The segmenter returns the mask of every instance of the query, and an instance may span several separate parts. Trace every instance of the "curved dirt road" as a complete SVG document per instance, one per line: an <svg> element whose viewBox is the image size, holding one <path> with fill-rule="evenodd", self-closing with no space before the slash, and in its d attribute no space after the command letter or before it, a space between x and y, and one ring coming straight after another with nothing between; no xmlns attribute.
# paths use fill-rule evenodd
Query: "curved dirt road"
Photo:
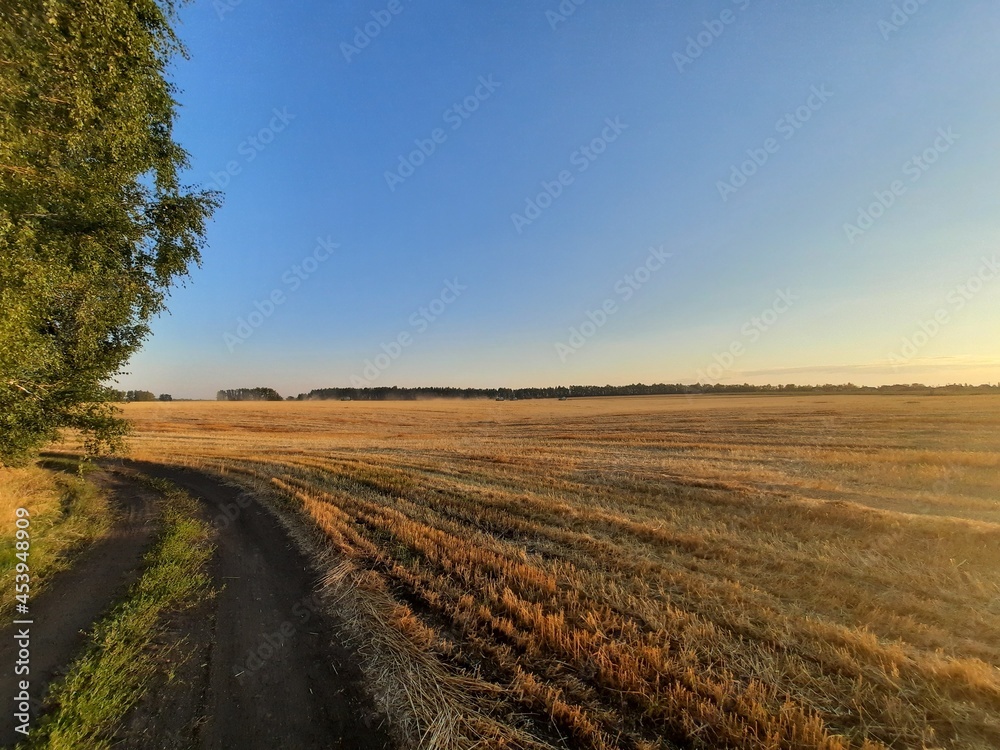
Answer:
<svg viewBox="0 0 1000 750"><path fill-rule="evenodd" d="M210 606L214 624L205 671L206 686L201 713L205 720L197 726L197 746L204 749L239 748L248 750L348 748L379 750L390 747L379 721L362 692L360 674L347 653L337 647L332 624L312 605L317 578L305 556L301 554L277 519L255 501L249 502L241 491L205 474L173 467L132 463L144 474L169 480L203 501L217 532L217 550L211 571L219 592Z"/></svg>
<svg viewBox="0 0 1000 750"><path fill-rule="evenodd" d="M153 464L126 462L118 466L168 480L202 500L206 518L216 529L216 551L210 570L218 595L194 609L170 620L163 644L167 655L171 646L188 656L173 662L174 679L153 685L130 715L118 739L120 747L236 749L247 750L356 748L360 750L383 750L392 746L382 720L363 693L361 676L351 655L339 646L331 621L317 607L313 595L318 577L274 515L239 491L204 473Z"/></svg>

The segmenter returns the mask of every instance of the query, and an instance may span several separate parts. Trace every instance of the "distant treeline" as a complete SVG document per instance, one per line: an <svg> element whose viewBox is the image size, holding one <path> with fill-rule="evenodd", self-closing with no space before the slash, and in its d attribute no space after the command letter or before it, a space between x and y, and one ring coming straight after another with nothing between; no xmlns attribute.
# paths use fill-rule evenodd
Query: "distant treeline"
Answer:
<svg viewBox="0 0 1000 750"><path fill-rule="evenodd" d="M223 390L219 390L216 397L218 401L280 401L284 399L273 388L261 387L254 388L240 388Z"/></svg>
<svg viewBox="0 0 1000 750"><path fill-rule="evenodd" d="M125 390L110 389L109 401L122 402L135 402L168 401L173 400L171 394L161 394L157 396L152 392L144 390Z"/></svg>
<svg viewBox="0 0 1000 750"><path fill-rule="evenodd" d="M428 387L411 388L389 387L357 388L352 387L315 389L297 396L295 400L328 400L345 399L369 401L412 400L436 398L481 399L487 398L526 399L577 397L740 393L857 394L901 394L920 395L945 394L1000 393L1000 384L929 386L918 384L903 384L876 386L859 386L850 383L846 384L804 385L696 384L636 384L624 386L564 386L510 389L506 388L474 388Z"/></svg>

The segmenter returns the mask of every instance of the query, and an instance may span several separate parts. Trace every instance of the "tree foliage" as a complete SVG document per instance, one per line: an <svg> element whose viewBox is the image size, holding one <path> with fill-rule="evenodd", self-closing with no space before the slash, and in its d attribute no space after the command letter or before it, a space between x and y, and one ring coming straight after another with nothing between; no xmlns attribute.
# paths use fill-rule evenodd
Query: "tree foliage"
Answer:
<svg viewBox="0 0 1000 750"><path fill-rule="evenodd" d="M172 138L176 102L165 72L172 56L184 53L172 29L176 8L172 0L0 0L0 381L0 463L18 462L68 426L84 431L90 451L116 447L126 428L108 403L110 392L102 384L117 373L149 334L148 321L163 308L169 288L200 259L205 223L217 205L217 195L181 185L179 175L187 166L187 154Z"/></svg>
<svg viewBox="0 0 1000 750"><path fill-rule="evenodd" d="M280 401L284 399L273 388L265 387L255 387L253 388L242 388L219 390L217 393L217 400L222 401Z"/></svg>

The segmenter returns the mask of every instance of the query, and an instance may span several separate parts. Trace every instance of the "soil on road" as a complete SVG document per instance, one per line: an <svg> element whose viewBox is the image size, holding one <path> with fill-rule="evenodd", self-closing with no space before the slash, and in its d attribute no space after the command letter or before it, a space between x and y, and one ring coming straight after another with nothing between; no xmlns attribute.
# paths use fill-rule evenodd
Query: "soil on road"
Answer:
<svg viewBox="0 0 1000 750"><path fill-rule="evenodd" d="M116 475L103 473L90 478L108 494L116 519L108 535L85 550L69 569L58 573L38 595L31 598L27 617L30 621L30 689L32 712L36 717L50 682L60 676L87 639L85 631L121 597L139 576L143 556L152 543L155 530L157 493ZM13 701L18 681L26 678L14 673L18 648L13 636L19 628L7 622L0 631L0 694L4 699L4 709L0 714L0 741L6 748L24 737L14 731Z"/></svg>
<svg viewBox="0 0 1000 750"><path fill-rule="evenodd" d="M356 748L360 750L382 750L393 747L383 720L363 690L362 676L353 655L338 644L334 622L318 608L314 593L320 577L274 515L242 491L204 473L156 464L125 462L114 466L126 472L136 471L170 481L203 502L204 518L214 525L216 550L210 569L216 595L195 608L172 617L158 644L158 657L167 665L170 676L153 684L127 718L115 746L130 748L239 748L247 750ZM81 605L52 603L52 619L70 616L57 610ZM64 586L58 577L50 584L53 598ZM69 657L62 652L48 660L65 665ZM33 647L33 658L43 658L41 642ZM13 660L0 651L5 669ZM128 481L136 494L142 492L142 486ZM94 620L91 605L85 613Z"/></svg>

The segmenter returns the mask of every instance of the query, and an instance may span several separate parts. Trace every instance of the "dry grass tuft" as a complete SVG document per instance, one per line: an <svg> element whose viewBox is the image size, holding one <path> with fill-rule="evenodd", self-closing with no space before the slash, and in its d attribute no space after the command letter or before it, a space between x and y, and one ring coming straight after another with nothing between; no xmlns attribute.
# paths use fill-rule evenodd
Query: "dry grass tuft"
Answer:
<svg viewBox="0 0 1000 750"><path fill-rule="evenodd" d="M433 652L437 635L415 618L410 610L394 601L381 577L370 571L359 570L350 561L341 561L326 574L321 592L324 600L346 626L348 645L354 646L361 657L363 669L375 695L380 696L383 710L388 716L398 717L401 732L417 746L429 750L471 750L475 748L522 748L528 750L552 747L490 717L484 696L496 695L497 688L481 680L459 674L446 668Z"/></svg>

